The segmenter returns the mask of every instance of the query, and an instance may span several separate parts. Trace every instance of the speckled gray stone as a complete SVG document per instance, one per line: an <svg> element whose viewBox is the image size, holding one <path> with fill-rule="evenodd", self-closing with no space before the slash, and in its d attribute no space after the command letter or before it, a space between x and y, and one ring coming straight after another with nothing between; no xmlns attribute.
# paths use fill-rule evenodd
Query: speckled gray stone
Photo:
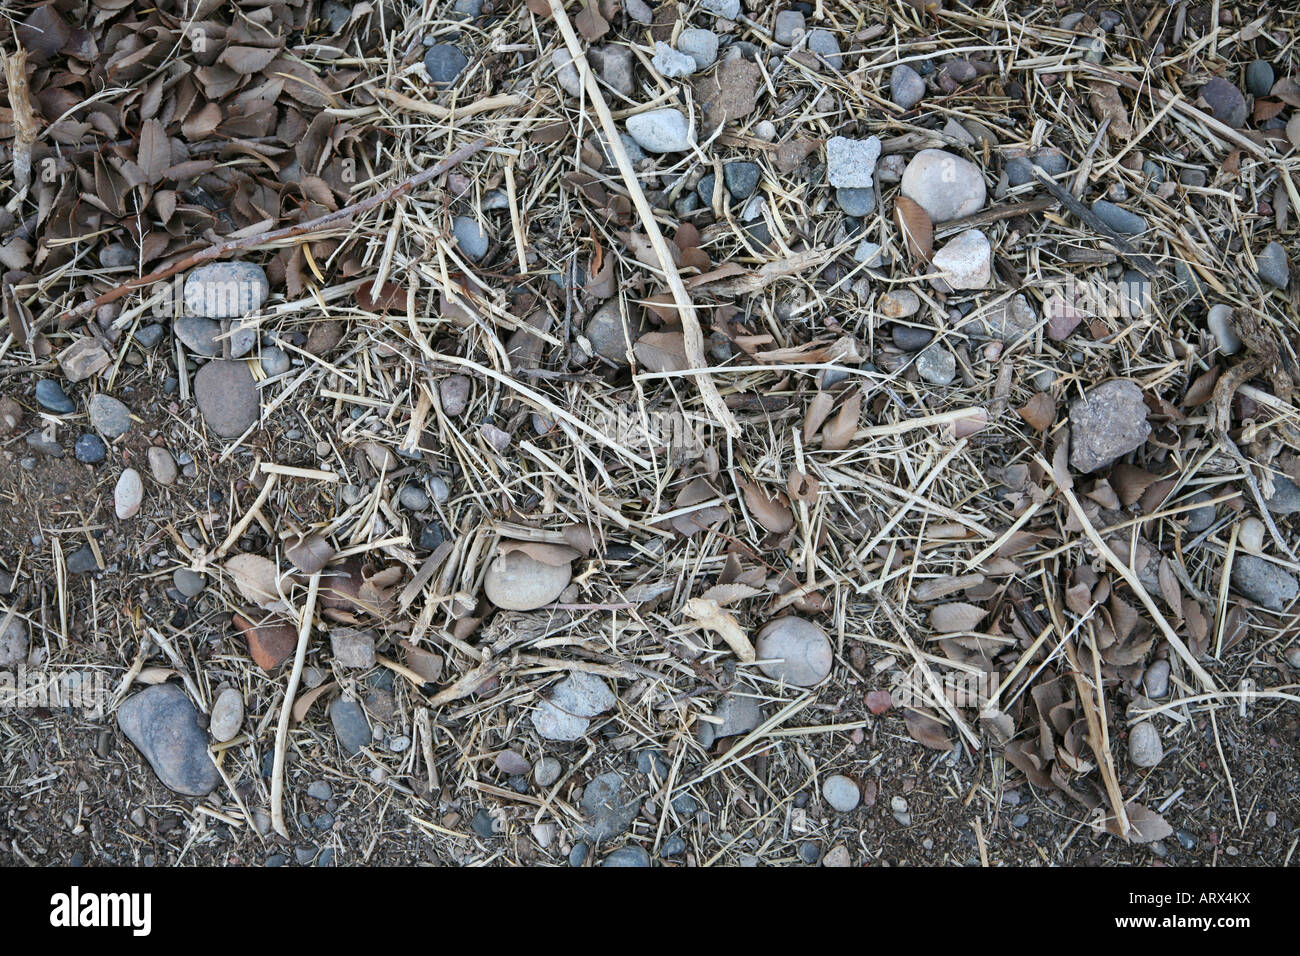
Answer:
<svg viewBox="0 0 1300 956"><path fill-rule="evenodd" d="M1278 565L1260 557L1238 553L1234 558L1231 573L1231 583L1236 591L1272 611L1282 611L1296 600L1300 587L1295 576Z"/></svg>
<svg viewBox="0 0 1300 956"><path fill-rule="evenodd" d="M1257 272L1260 278L1269 284L1280 289L1285 289L1289 286L1290 269L1289 259L1285 249L1278 241L1272 241L1256 257Z"/></svg>
<svg viewBox="0 0 1300 956"><path fill-rule="evenodd" d="M111 440L126 434L130 430L131 424L130 411L122 402L110 396L100 393L93 396L88 405L89 418L93 427L105 438Z"/></svg>
<svg viewBox="0 0 1300 956"><path fill-rule="evenodd" d="M909 110L922 100L926 92L925 81L912 67L906 64L898 64L891 73L890 82L891 98L894 103L904 110Z"/></svg>
<svg viewBox="0 0 1300 956"><path fill-rule="evenodd" d="M791 615L771 621L759 632L755 645L757 656L763 663L759 666L767 676L796 686L809 687L818 684L829 675L834 659L832 647L822 628L810 621Z"/></svg>
<svg viewBox="0 0 1300 956"><path fill-rule="evenodd" d="M649 153L679 152L690 148L691 140L689 122L681 111L671 108L662 108L633 115L626 120L626 128L628 133L642 149Z"/></svg>
<svg viewBox="0 0 1300 956"><path fill-rule="evenodd" d="M986 185L981 170L968 160L943 150L930 148L919 151L907 165L903 173L900 187L902 194L920 205L936 224L971 215L983 207L987 194Z"/></svg>
<svg viewBox="0 0 1300 956"><path fill-rule="evenodd" d="M1095 387L1070 405L1070 459L1073 469L1083 473L1089 473L1107 465L1143 445L1152 432L1147 417L1148 410L1140 387L1130 379L1116 379Z"/></svg>
<svg viewBox="0 0 1300 956"><path fill-rule="evenodd" d="M1163 759L1164 753L1163 746L1159 732L1149 721L1144 721L1131 728L1129 739L1130 758L1135 766L1146 768L1154 767Z"/></svg>
<svg viewBox="0 0 1300 956"><path fill-rule="evenodd" d="M835 135L827 143L827 177L830 184L837 188L863 189L872 186L874 171L881 152L882 145L879 137L871 136L860 140Z"/></svg>
<svg viewBox="0 0 1300 956"><path fill-rule="evenodd" d="M243 361L214 360L204 365L195 375L193 389L197 405L207 425L214 433L223 438L236 438L257 422L260 409L259 392L251 373Z"/></svg>

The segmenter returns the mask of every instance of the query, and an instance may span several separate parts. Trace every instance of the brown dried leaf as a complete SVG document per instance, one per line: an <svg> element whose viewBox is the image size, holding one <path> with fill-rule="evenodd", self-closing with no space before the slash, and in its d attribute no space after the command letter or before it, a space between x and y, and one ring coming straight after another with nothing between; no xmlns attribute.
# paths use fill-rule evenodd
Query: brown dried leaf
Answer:
<svg viewBox="0 0 1300 956"><path fill-rule="evenodd" d="M1184 405L1191 407L1196 407L1204 404L1210 400L1213 394L1215 386L1222 370L1220 366L1216 365L1206 372L1197 377L1188 390L1184 398Z"/></svg>
<svg viewBox="0 0 1300 956"><path fill-rule="evenodd" d="M759 524L768 531L778 534L784 534L794 527L794 519L786 496L779 492L773 497L769 497L758 484L740 478L739 483L749 510Z"/></svg>
<svg viewBox="0 0 1300 956"><path fill-rule="evenodd" d="M719 583L709 588L702 594L700 598L711 600L721 606L726 606L763 594L762 590L743 583Z"/></svg>
<svg viewBox="0 0 1300 956"><path fill-rule="evenodd" d="M1044 432L1050 429L1056 418L1056 404L1051 395L1045 392L1037 392L1024 406L1016 410L1023 420L1038 432Z"/></svg>
<svg viewBox="0 0 1300 956"><path fill-rule="evenodd" d="M155 119L149 119L142 123L136 163L147 182L154 184L160 181L168 169L172 166L171 155L171 145L162 124Z"/></svg>
<svg viewBox="0 0 1300 956"><path fill-rule="evenodd" d="M904 709L904 717L908 732L916 740L928 748L945 751L952 749L952 742L947 734L945 725L930 717L910 709Z"/></svg>
<svg viewBox="0 0 1300 956"><path fill-rule="evenodd" d="M828 451L838 451L848 448L856 432L861 412L862 394L860 390L855 389L842 404L840 410L832 421L822 429L822 449Z"/></svg>
<svg viewBox="0 0 1300 956"><path fill-rule="evenodd" d="M280 52L277 48L268 49L250 46L234 45L226 48L218 58L217 62L226 66L242 75L249 75L260 72L272 62Z"/></svg>
<svg viewBox="0 0 1300 956"><path fill-rule="evenodd" d="M690 367L686 355L683 334L679 332L651 332L643 335L633 344L633 352L639 363L651 372L683 371Z"/></svg>
<svg viewBox="0 0 1300 956"><path fill-rule="evenodd" d="M582 556L580 551L567 545L533 541L522 541L502 539L497 546L498 553L503 554L521 552L541 563L557 567L569 564Z"/></svg>
<svg viewBox="0 0 1300 956"><path fill-rule="evenodd" d="M610 24L601 14L597 8L596 0L588 0L585 6L574 18L574 25L583 38L589 41L597 41L610 30Z"/></svg>
<svg viewBox="0 0 1300 956"><path fill-rule="evenodd" d="M264 608L270 608L282 603L278 587L279 573L275 563L262 556L244 553L235 555L227 560L224 566L225 570L231 577L236 588L244 599Z"/></svg>
<svg viewBox="0 0 1300 956"><path fill-rule="evenodd" d="M932 260L934 248L933 225L928 215L920 205L908 197L901 195L895 198L894 217L910 256L928 262Z"/></svg>
<svg viewBox="0 0 1300 956"><path fill-rule="evenodd" d="M986 609L964 602L953 602L937 606L930 611L929 621L932 628L941 633L955 633L975 630L987 613Z"/></svg>

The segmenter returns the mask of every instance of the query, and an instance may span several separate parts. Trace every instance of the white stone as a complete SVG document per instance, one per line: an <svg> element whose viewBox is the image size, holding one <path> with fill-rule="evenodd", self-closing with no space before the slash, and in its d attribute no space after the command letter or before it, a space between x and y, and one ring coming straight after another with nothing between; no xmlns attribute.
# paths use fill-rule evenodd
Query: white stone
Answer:
<svg viewBox="0 0 1300 956"><path fill-rule="evenodd" d="M513 551L508 553L499 553L490 564L484 579L484 591L489 600L499 608L521 611L535 610L556 600L571 580L571 564L552 565L538 560L521 551Z"/></svg>
<svg viewBox="0 0 1300 956"><path fill-rule="evenodd" d="M694 73L697 68L696 61L692 56L675 50L667 44L661 41L656 41L656 53L652 58L652 65L663 77L671 79L686 77Z"/></svg>
<svg viewBox="0 0 1300 956"><path fill-rule="evenodd" d="M918 203L936 224L971 215L983 207L986 197L986 185L981 170L972 163L958 156L939 149L926 149L917 153L904 170L900 187L903 195Z"/></svg>
<svg viewBox="0 0 1300 956"><path fill-rule="evenodd" d="M226 742L235 737L243 721L244 710L242 697L237 689L228 686L219 694L212 707L209 724L209 731L215 741Z"/></svg>
<svg viewBox="0 0 1300 956"><path fill-rule="evenodd" d="M827 175L831 186L838 188L866 188L872 186L875 167L881 152L882 145L879 137L871 136L864 140L856 140L836 135L827 142Z"/></svg>
<svg viewBox="0 0 1300 956"><path fill-rule="evenodd" d="M939 277L953 290L980 289L987 287L991 279L991 245L984 233L975 228L959 234L934 255L933 265Z"/></svg>
<svg viewBox="0 0 1300 956"><path fill-rule="evenodd" d="M755 647L762 671L770 677L797 686L808 687L818 684L829 675L833 662L833 651L829 641L821 627L807 620L794 616L785 616L770 622L759 632Z"/></svg>
<svg viewBox="0 0 1300 956"><path fill-rule="evenodd" d="M690 126L684 114L677 109L663 108L637 114L628 118L626 124L627 132L643 150L653 153L678 152L689 149L692 143Z"/></svg>
<svg viewBox="0 0 1300 956"><path fill-rule="evenodd" d="M141 477L135 469L127 468L121 475L115 487L114 496L115 512L118 518L124 520L133 517L140 509L143 496L143 486Z"/></svg>

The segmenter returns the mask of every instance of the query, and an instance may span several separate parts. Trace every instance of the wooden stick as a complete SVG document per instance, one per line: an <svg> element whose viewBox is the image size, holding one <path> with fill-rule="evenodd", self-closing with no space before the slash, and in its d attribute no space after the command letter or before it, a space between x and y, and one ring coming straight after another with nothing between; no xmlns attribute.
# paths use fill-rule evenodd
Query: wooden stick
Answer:
<svg viewBox="0 0 1300 956"><path fill-rule="evenodd" d="M317 571L310 577L307 597L300 622L297 646L293 668L286 689L276 736L273 765L271 795L271 815L273 828L281 837L289 838L283 815L284 766L288 732L296 693L304 665L317 599L321 572Z"/></svg>
<svg viewBox="0 0 1300 956"><path fill-rule="evenodd" d="M60 326L65 327L75 320L92 314L101 306L207 261L217 259L261 245L299 237L338 226L376 207L408 193L459 164L485 147L488 140L479 138L455 151L439 163L371 197L309 221L213 245L145 276L129 280L65 312L59 319Z"/></svg>
<svg viewBox="0 0 1300 956"><path fill-rule="evenodd" d="M1053 180L1041 167L1035 166L1033 170L1036 177L1063 206L1092 229L1102 235L1116 248L1117 252L1149 278L1154 278L1158 271L1150 260L1136 251L1132 245L1120 234L1110 227L1068 191Z"/></svg>
<svg viewBox="0 0 1300 956"><path fill-rule="evenodd" d="M705 357L703 336L690 294L686 289L623 144L621 136L564 8L562 0L549 0L554 18L568 48L573 64L583 75L588 97L600 121L608 145L657 257L680 316L687 360L703 401L713 416L733 438L740 435L740 426L726 405L706 369L709 364Z"/></svg>

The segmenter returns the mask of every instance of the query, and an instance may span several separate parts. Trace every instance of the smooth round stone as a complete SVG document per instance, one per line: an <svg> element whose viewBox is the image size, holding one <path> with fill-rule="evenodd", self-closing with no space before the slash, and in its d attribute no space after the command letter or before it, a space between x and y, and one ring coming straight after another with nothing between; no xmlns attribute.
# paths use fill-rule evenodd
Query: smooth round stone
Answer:
<svg viewBox="0 0 1300 956"><path fill-rule="evenodd" d="M131 426L131 419L129 410L121 401L101 393L93 396L88 405L89 418L93 427L105 438L111 440L127 433Z"/></svg>
<svg viewBox="0 0 1300 956"><path fill-rule="evenodd" d="M1144 218L1110 201L1098 199L1092 205L1092 210L1102 222L1121 235L1138 235L1146 231L1148 224Z"/></svg>
<svg viewBox="0 0 1300 956"><path fill-rule="evenodd" d="M1146 768L1154 767L1163 759L1164 753L1162 741L1156 728L1149 721L1144 721L1131 728L1129 741L1130 757L1135 766Z"/></svg>
<svg viewBox="0 0 1300 956"><path fill-rule="evenodd" d="M633 115L626 120L626 131L644 151L651 153L679 152L689 149L692 142L688 120L681 111L671 108L662 108Z"/></svg>
<svg viewBox="0 0 1300 956"><path fill-rule="evenodd" d="M1286 289L1289 284L1290 272L1289 258L1285 249L1278 241L1271 241L1256 257L1257 272L1260 278L1269 284L1280 289Z"/></svg>
<svg viewBox="0 0 1300 956"><path fill-rule="evenodd" d="M1259 518L1251 517L1242 521L1238 534L1238 544L1243 550L1254 553L1262 552L1266 529L1263 522Z"/></svg>
<svg viewBox="0 0 1300 956"><path fill-rule="evenodd" d="M214 360L204 365L195 375L193 389L198 408L205 422L212 431L222 438L236 438L257 422L260 406L259 393L252 375L245 362L234 360Z"/></svg>
<svg viewBox="0 0 1300 956"><path fill-rule="evenodd" d="M48 411L58 414L68 414L75 411L75 404L65 393L61 385L52 379L43 379L35 385L35 397L38 403Z"/></svg>
<svg viewBox="0 0 1300 956"><path fill-rule="evenodd" d="M128 519L137 514L141 506L144 492L142 480L136 469L128 468L123 471L115 487L114 496L114 504L116 516L123 520Z"/></svg>
<svg viewBox="0 0 1300 956"><path fill-rule="evenodd" d="M468 258L476 262L482 260L489 250L490 241L487 233L476 219L466 216L458 216L453 221L452 227L453 235L461 252Z"/></svg>
<svg viewBox="0 0 1300 956"><path fill-rule="evenodd" d="M422 488L418 484L411 483L403 486L399 493L399 502L403 508L413 511L421 511L429 506L429 498Z"/></svg>
<svg viewBox="0 0 1300 956"><path fill-rule="evenodd" d="M133 337L137 344L143 348L152 348L160 342L165 333L165 327L159 323L154 323L141 327L135 332Z"/></svg>
<svg viewBox="0 0 1300 956"><path fill-rule="evenodd" d="M933 333L928 330L905 325L895 325L892 330L892 340L897 347L908 352L917 352L929 345L933 338Z"/></svg>
<svg viewBox="0 0 1300 956"><path fill-rule="evenodd" d="M1244 126L1249 114L1245 100L1240 90L1230 82L1220 77L1214 77L1200 88L1199 95L1207 104L1210 114L1217 120L1234 129Z"/></svg>
<svg viewBox="0 0 1300 956"><path fill-rule="evenodd" d="M74 455L77 461L89 464L98 464L105 459L107 452L105 443L96 434L86 433L78 437L74 445Z"/></svg>
<svg viewBox="0 0 1300 956"><path fill-rule="evenodd" d="M833 33L825 29L814 29L808 32L806 43L806 48L826 61L832 69L840 70L842 63L841 48L837 38Z"/></svg>
<svg viewBox="0 0 1300 956"><path fill-rule="evenodd" d="M823 796L829 806L840 812L849 812L856 808L860 800L860 791L856 782L847 776L837 774L828 776L824 781L822 790Z"/></svg>
<svg viewBox="0 0 1300 956"><path fill-rule="evenodd" d="M915 314L920 309L921 303L919 296L910 290L901 289L883 293L878 300L877 307L881 314L890 319L905 318Z"/></svg>
<svg viewBox="0 0 1300 956"><path fill-rule="evenodd" d="M1168 660L1160 659L1152 663L1146 670L1142 679L1143 690L1147 697L1153 699L1164 697L1169 692L1171 667Z"/></svg>
<svg viewBox="0 0 1300 956"><path fill-rule="evenodd" d="M146 454L151 473L155 481L163 485L171 485L177 480L178 470L175 460L167 449L156 446L151 446Z"/></svg>
<svg viewBox="0 0 1300 956"><path fill-rule="evenodd" d="M1245 81L1248 92L1257 97L1267 96L1271 91L1275 81L1275 75L1273 67L1267 61L1256 59L1248 65L1245 74Z"/></svg>
<svg viewBox="0 0 1300 956"><path fill-rule="evenodd" d="M876 209L875 191L871 188L846 188L836 189L836 202L846 215L856 218L863 218L871 214Z"/></svg>
<svg viewBox="0 0 1300 956"><path fill-rule="evenodd" d="M1226 355L1232 355L1239 351L1243 342L1237 334L1232 322L1233 310L1225 304L1217 304L1209 310L1207 318L1207 325L1214 337L1219 350Z"/></svg>
<svg viewBox="0 0 1300 956"><path fill-rule="evenodd" d="M290 358L282 349L273 346L264 349L261 354L260 359L262 369L269 376L275 376L288 372L291 366Z"/></svg>
<svg viewBox="0 0 1300 956"><path fill-rule="evenodd" d="M166 683L152 686L128 699L118 708L117 720L124 733L141 752L162 783L173 791L190 796L205 796L221 784L221 778L208 753L208 738L199 726L198 713L190 699L176 684Z"/></svg>
<svg viewBox="0 0 1300 956"><path fill-rule="evenodd" d="M424 60L426 72L431 82L438 85L453 84L469 63L465 54L452 44L434 44L427 50Z"/></svg>
<svg viewBox="0 0 1300 956"><path fill-rule="evenodd" d="M924 97L926 89L924 80L913 68L906 64L898 64L891 73L890 82L891 98L896 105L905 110L909 110L916 106Z"/></svg>
<svg viewBox="0 0 1300 956"><path fill-rule="evenodd" d="M818 684L829 675L833 662L833 652L830 642L822 629L817 625L800 617L786 616L770 622L759 632L755 646L758 658L764 662L759 666L767 676L796 686L809 687Z"/></svg>
<svg viewBox="0 0 1300 956"><path fill-rule="evenodd" d="M213 705L210 716L209 731L214 739L219 742L226 742L234 738L243 722L244 708L242 697L236 688L228 687L221 691Z"/></svg>
<svg viewBox="0 0 1300 956"><path fill-rule="evenodd" d="M176 588L183 596L191 598L201 593L206 588L206 579L204 575L187 568L178 568L173 574L173 583Z"/></svg>
<svg viewBox="0 0 1300 956"><path fill-rule="evenodd" d="M571 580L571 565L567 563L556 566L539 561L519 550L497 555L489 565L484 580L484 591L489 600L498 607L506 610L527 611L539 608L556 600Z"/></svg>
<svg viewBox="0 0 1300 956"><path fill-rule="evenodd" d="M972 215L983 207L986 197L986 187L982 172L971 162L940 149L925 149L917 153L904 170L900 186L902 194L914 201L923 208L935 224Z"/></svg>
<svg viewBox="0 0 1300 956"><path fill-rule="evenodd" d="M651 867L651 862L648 852L644 848L637 846L625 846L614 851L607 856L602 863L602 867Z"/></svg>
<svg viewBox="0 0 1300 956"><path fill-rule="evenodd" d="M537 761L533 768L534 781L541 787L549 787L558 780L562 772L562 765L558 759L550 756L546 756Z"/></svg>
<svg viewBox="0 0 1300 956"><path fill-rule="evenodd" d="M242 317L260 308L269 296L269 284L264 270L254 263L236 262L218 262L201 266L189 272L184 285L184 301L188 315L214 319Z"/></svg>

